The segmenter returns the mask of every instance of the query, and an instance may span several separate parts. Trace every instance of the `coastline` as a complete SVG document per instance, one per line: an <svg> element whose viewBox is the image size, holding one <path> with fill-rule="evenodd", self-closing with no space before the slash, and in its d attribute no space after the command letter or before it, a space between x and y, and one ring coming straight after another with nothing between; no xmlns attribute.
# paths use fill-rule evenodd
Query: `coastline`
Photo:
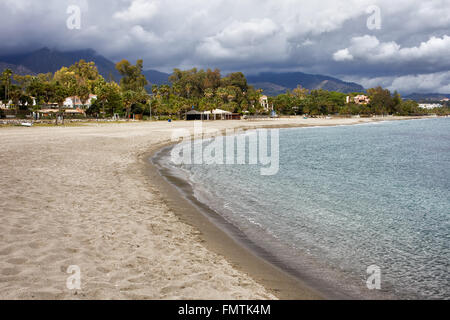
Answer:
<svg viewBox="0 0 450 320"><path fill-rule="evenodd" d="M148 173L153 179L157 178L169 205L182 220L200 230L202 236L208 248L226 257L235 268L249 274L259 283L279 298L284 300L333 299L377 299L381 298L396 299L386 294L380 295L375 294L363 296L357 296L344 290L340 290L336 284L332 285L285 263L276 256L251 240L237 227L228 221L218 212L196 198L191 185L182 178L171 173L161 162L162 155L168 153L176 143L165 143L160 145L157 151L146 153ZM364 121L360 123L310 126L306 125L293 125L265 126L257 128L282 128L317 127L367 124L372 122ZM396 118L391 121L423 119L423 117L412 117L408 119ZM381 118L373 122L390 121ZM245 132L254 128L243 128Z"/></svg>
<svg viewBox="0 0 450 320"><path fill-rule="evenodd" d="M296 299L328 298L312 288L282 272L258 257L249 257L249 251L208 221L193 206L181 205L179 192L164 185L156 169L150 167L148 157L170 143L172 128L190 128L192 124L185 122L171 123L153 123L93 124L76 127L8 128L0 131L3 144L1 169L4 173L0 186L0 201L4 204L0 214L1 223L0 230L0 299L273 299L277 298ZM231 128L296 127L321 125L352 124L377 121L412 119L402 118L315 120L290 119L284 120L211 122L206 126L220 130ZM75 291L66 289L67 269L71 265L80 265L83 275L82 290Z"/></svg>
<svg viewBox="0 0 450 320"><path fill-rule="evenodd" d="M187 182L164 172L162 168L155 164L157 154L163 150L171 148L171 144L165 144L156 152L151 152L146 155L147 161L147 173L153 180L157 180L169 206L181 220L199 230L202 238L207 248L223 256L231 263L233 267L249 275L256 281L261 284L271 293L281 300L299 300L324 299L332 297L332 295L326 295L305 283L300 275L295 275L295 270L287 270L280 262L277 266L276 258L263 248L252 242L236 227L228 222L218 213L196 199L190 187Z"/></svg>

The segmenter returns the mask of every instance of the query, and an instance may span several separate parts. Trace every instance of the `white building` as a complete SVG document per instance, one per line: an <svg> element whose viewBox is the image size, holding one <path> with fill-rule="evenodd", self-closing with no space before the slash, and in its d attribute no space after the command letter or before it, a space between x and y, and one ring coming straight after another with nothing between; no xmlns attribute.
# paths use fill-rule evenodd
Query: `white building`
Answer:
<svg viewBox="0 0 450 320"><path fill-rule="evenodd" d="M63 102L64 107L70 108L74 108L83 106L87 106L89 107L93 102L93 101L97 99L97 96L93 94L90 94L88 99L84 105L81 100L78 96L68 97L65 99L64 104Z"/></svg>
<svg viewBox="0 0 450 320"><path fill-rule="evenodd" d="M259 102L262 108L263 107L267 112L269 109L269 104L268 97L264 95L260 97Z"/></svg>
<svg viewBox="0 0 450 320"><path fill-rule="evenodd" d="M38 105L37 104L36 99L35 97L31 97L32 101L31 105L34 106ZM28 102L26 102L25 105L28 105Z"/></svg>
<svg viewBox="0 0 450 320"><path fill-rule="evenodd" d="M216 120L220 119L221 120L225 120L230 119L232 118L232 114L231 112L220 109L215 109L211 111L207 111L203 112L204 118L206 120L212 120L212 119Z"/></svg>
<svg viewBox="0 0 450 320"><path fill-rule="evenodd" d="M430 109L439 108L443 106L440 104L419 104L419 107L425 109Z"/></svg>
<svg viewBox="0 0 450 320"><path fill-rule="evenodd" d="M354 97L348 96L346 98L346 102L347 104L351 102L362 105L363 104L369 104L370 102L370 100L368 96L362 95L358 95Z"/></svg>
<svg viewBox="0 0 450 320"><path fill-rule="evenodd" d="M5 109L9 109L13 107L13 103L12 100L9 100L7 104L4 104L3 101L0 101L0 108ZM32 101L31 106L35 106L37 105L35 97L31 97ZM25 102L24 106L28 106L28 102Z"/></svg>

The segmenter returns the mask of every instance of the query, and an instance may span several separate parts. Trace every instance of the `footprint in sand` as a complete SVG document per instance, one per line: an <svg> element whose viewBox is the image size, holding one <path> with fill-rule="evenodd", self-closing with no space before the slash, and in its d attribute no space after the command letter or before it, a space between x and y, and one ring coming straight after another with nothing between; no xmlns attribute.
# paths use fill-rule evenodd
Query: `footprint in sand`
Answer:
<svg viewBox="0 0 450 320"><path fill-rule="evenodd" d="M33 249L38 249L43 246L43 244L39 242L33 242L29 244L29 247Z"/></svg>
<svg viewBox="0 0 450 320"><path fill-rule="evenodd" d="M13 247L9 246L11 247L5 247L1 249L0 250L0 256L4 255L8 255L12 253L13 251Z"/></svg>
<svg viewBox="0 0 450 320"><path fill-rule="evenodd" d="M1 270L1 274L5 276L13 276L18 274L22 271L17 268L5 268Z"/></svg>
<svg viewBox="0 0 450 320"><path fill-rule="evenodd" d="M27 261L27 259L25 258L12 258L8 260L5 262L16 265L20 265L26 263Z"/></svg>
<svg viewBox="0 0 450 320"><path fill-rule="evenodd" d="M107 268L100 266L96 268L96 270L102 273L107 274L111 272L111 270Z"/></svg>

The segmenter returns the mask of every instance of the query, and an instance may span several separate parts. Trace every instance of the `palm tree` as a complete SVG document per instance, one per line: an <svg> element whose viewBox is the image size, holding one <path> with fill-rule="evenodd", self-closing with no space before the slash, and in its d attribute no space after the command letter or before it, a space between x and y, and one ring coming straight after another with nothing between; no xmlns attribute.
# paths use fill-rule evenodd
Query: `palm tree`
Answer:
<svg viewBox="0 0 450 320"><path fill-rule="evenodd" d="M5 87L5 104L7 104L9 100L9 91L11 84L11 78L13 74L12 70L8 69L5 69L2 74L2 81Z"/></svg>
<svg viewBox="0 0 450 320"><path fill-rule="evenodd" d="M125 106L126 110L126 114L127 120L128 121L130 117L131 106L135 103L136 98L136 94L134 91L128 90L123 93L123 99Z"/></svg>
<svg viewBox="0 0 450 320"><path fill-rule="evenodd" d="M57 126L58 122L58 116L61 115L62 117L62 124L64 124L64 116L62 107L67 96L67 89L58 83L53 84L53 97L55 101L58 105L58 114L57 114L55 123Z"/></svg>
<svg viewBox="0 0 450 320"><path fill-rule="evenodd" d="M16 116L19 107L19 103L22 95L22 91L16 86L14 86L14 90L10 90L9 95L9 97L11 98L14 108L15 106L15 110Z"/></svg>

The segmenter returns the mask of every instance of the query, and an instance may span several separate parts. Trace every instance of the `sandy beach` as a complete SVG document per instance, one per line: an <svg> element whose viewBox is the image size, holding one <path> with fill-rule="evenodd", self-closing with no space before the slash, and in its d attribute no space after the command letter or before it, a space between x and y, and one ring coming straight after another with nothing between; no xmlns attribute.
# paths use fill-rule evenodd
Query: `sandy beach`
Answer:
<svg viewBox="0 0 450 320"><path fill-rule="evenodd" d="M149 162L150 155L169 143L174 128L186 128L193 131L193 122L147 122L100 124L92 123L79 126L57 127L14 127L0 128L0 204L0 299L275 299L279 298L312 299L324 297L321 293L286 274L254 255L218 229L186 202L182 202L174 189L169 186ZM204 127L212 129L334 125L353 124L382 119L308 119L296 118L258 121L213 121L204 123ZM81 273L81 290L69 290L66 286L67 268L72 265L79 266Z"/></svg>

